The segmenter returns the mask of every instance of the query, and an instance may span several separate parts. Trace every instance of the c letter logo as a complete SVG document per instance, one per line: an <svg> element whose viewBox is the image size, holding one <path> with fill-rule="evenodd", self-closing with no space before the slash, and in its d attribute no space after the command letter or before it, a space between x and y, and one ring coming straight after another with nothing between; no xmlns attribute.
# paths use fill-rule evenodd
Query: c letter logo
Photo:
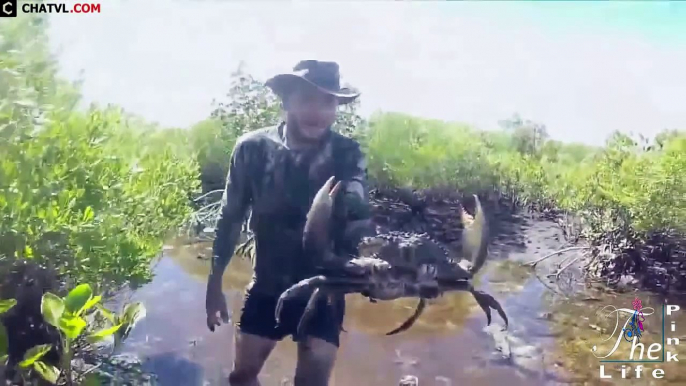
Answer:
<svg viewBox="0 0 686 386"><path fill-rule="evenodd" d="M0 17L16 17L17 15L17 0L0 0Z"/></svg>

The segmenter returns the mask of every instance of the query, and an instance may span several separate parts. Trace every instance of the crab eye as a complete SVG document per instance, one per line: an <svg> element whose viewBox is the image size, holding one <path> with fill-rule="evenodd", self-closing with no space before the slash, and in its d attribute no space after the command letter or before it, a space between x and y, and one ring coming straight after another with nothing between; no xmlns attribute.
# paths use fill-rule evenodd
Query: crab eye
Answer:
<svg viewBox="0 0 686 386"><path fill-rule="evenodd" d="M433 277L436 276L437 270L436 266L432 264L424 264L420 266L420 271L423 277L424 276L429 276Z"/></svg>

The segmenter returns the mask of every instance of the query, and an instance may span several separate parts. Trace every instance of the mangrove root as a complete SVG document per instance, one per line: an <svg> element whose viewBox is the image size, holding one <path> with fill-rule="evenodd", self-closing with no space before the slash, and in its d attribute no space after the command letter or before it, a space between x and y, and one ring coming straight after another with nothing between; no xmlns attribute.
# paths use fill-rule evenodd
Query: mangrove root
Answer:
<svg viewBox="0 0 686 386"><path fill-rule="evenodd" d="M553 256L564 253L569 251L578 250L589 249L592 247L571 247L553 252L538 259L533 261L522 264L525 266L530 266L535 268L536 265L544 260L545 260Z"/></svg>

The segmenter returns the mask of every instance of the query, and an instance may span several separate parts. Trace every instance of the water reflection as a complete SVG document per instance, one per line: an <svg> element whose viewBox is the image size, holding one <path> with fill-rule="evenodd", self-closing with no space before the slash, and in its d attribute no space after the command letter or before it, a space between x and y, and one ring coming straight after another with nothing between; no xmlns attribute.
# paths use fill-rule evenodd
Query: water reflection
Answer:
<svg viewBox="0 0 686 386"><path fill-rule="evenodd" d="M451 294L433 302L413 328L399 335L388 337L383 334L403 322L413 312L416 300L371 303L360 296L348 296L345 326L348 332L341 335L341 348L331 384L335 386L358 385L396 385L404 375L418 376L421 385L544 385L561 383L599 384L599 361L589 351L607 322L595 313L607 303L630 308L634 296L640 296L645 306L660 309L659 299L642 294L590 294L601 300L594 302L573 301L553 294L527 270L515 263L534 259L559 248L558 232L551 222L540 221L524 223L516 249L511 247L508 236L494 240L491 254L493 258L478 279L479 287L486 289L499 299L508 313L511 325L507 333L500 332L494 317L494 325L487 329L497 340L484 331L486 318L469 294ZM223 326L212 334L205 326L204 305L205 280L209 269L209 261L197 257L209 255L208 244L178 245L174 246L156 268L155 280L135 293L134 298L144 301L148 307L148 317L137 326L125 348L147 359L146 367L159 373L163 385L224 385L233 359L233 326ZM296 347L289 338L279 344L267 362L261 378L264 385L280 385L292 377L296 358ZM224 288L235 318L239 316L243 289L252 276L249 262L235 258L225 275ZM671 363L661 365L670 381L679 381L678 365ZM646 317L645 343L650 342L660 325ZM645 377L634 384L652 384ZM608 384L621 383L618 375ZM511 356L507 360L496 348Z"/></svg>

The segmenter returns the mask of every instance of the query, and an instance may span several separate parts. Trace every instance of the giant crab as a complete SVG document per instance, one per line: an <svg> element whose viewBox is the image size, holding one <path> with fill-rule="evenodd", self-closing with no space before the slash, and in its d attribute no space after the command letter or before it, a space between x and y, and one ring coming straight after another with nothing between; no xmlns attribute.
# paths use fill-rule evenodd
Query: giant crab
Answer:
<svg viewBox="0 0 686 386"><path fill-rule="evenodd" d="M458 262L448 250L425 234L390 232L362 239L358 246L358 255L347 261L333 254L330 236L330 222L334 199L340 188L340 181L335 184L332 176L316 194L308 214L303 236L303 248L318 261L318 275L300 281L282 293L277 304L275 317L278 322L284 300L312 292L297 329L298 335L302 333L320 298L327 297L330 301L334 295L357 293L369 298L371 302L417 296L420 300L414 314L406 321L386 335L392 335L409 329L424 311L428 299L433 299L447 292L458 291L469 291L486 314L488 326L491 322L491 308L496 310L508 326L508 319L499 302L490 295L473 288L471 280L484 263L487 255L487 223L478 197L474 196L476 203L475 216L471 217L461 208L461 215L464 226L462 238L462 260Z"/></svg>

